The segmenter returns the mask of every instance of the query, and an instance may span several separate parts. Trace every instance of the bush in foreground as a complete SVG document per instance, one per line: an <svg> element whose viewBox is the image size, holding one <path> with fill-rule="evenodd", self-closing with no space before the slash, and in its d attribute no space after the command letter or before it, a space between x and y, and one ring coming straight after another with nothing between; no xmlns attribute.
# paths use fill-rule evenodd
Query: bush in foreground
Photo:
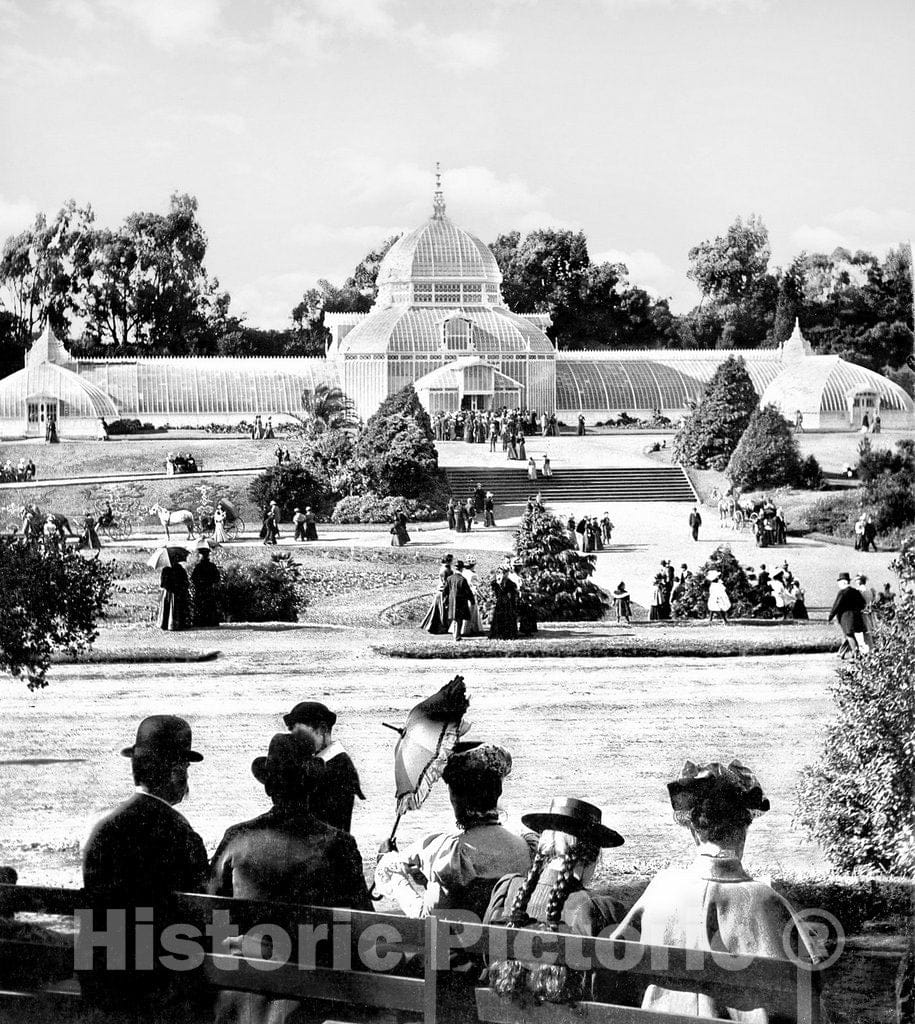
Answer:
<svg viewBox="0 0 915 1024"><path fill-rule="evenodd" d="M114 571L111 563L85 558L71 551L64 553L45 553L38 549L13 542L1 542L0 547L0 668L19 678L26 676L30 690L44 686L54 650L65 650L75 656L87 649L97 637L96 621L103 613L110 596Z"/></svg>
<svg viewBox="0 0 915 1024"><path fill-rule="evenodd" d="M837 714L828 729L820 761L805 769L798 787L799 821L839 871L893 874L911 878L915 870L915 692L911 681L915 678L915 535L910 535L893 565L900 578L900 591L895 618L875 622L870 655L840 667L832 692Z"/></svg>
<svg viewBox="0 0 915 1024"><path fill-rule="evenodd" d="M294 622L298 620L298 612L305 604L298 565L287 554L275 554L266 562L243 563L231 562L221 566L220 601L223 618L227 621L239 621L260 622L271 621Z"/></svg>

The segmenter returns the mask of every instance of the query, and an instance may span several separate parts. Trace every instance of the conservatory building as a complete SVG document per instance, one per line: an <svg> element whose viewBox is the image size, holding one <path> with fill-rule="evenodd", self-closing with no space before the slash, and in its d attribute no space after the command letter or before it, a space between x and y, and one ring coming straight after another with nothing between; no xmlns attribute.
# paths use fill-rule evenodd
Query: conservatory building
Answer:
<svg viewBox="0 0 915 1024"><path fill-rule="evenodd" d="M272 357L214 357L77 359L46 329L27 355L24 368L0 380L0 437L44 436L49 419L54 419L60 437L97 437L101 419L134 418L159 426L184 427L237 424L259 413L280 422L301 411L303 394L323 385L340 387L353 402L358 415L367 419L385 398L412 382L428 412L510 407L556 412L558 420L571 424L581 415L591 424L626 413L648 419L656 411L676 422L701 397L706 384L728 355L741 355L762 402L775 404L790 421L800 412L808 429L856 429L879 413L884 427L913 427L915 407L907 392L886 377L833 355L815 355L798 327L780 348L737 351L705 350L629 350L557 351L546 332L551 323L547 314L518 314L506 307L501 291L502 274L489 247L447 218L441 189L435 193L431 219L398 239L379 266L377 299L370 313L327 313L324 318L331 335L325 358Z"/></svg>

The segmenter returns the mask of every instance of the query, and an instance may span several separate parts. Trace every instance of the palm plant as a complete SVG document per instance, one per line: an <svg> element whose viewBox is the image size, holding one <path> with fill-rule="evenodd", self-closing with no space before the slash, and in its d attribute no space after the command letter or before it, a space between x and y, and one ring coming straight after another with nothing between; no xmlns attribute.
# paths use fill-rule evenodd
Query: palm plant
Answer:
<svg viewBox="0 0 915 1024"><path fill-rule="evenodd" d="M313 390L305 390L302 395L302 415L296 417L310 433L316 434L335 429L347 429L356 425L353 402L341 388L326 384L319 384Z"/></svg>

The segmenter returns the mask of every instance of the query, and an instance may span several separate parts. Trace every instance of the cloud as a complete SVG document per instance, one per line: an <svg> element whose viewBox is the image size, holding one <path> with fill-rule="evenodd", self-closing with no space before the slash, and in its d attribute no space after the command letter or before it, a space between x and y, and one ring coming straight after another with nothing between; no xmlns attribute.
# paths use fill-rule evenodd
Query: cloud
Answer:
<svg viewBox="0 0 915 1024"><path fill-rule="evenodd" d="M340 246L353 250L357 249L362 253L381 244L385 240L395 234L399 233L402 229L392 225L382 226L375 224L360 226L350 225L334 226L323 223L308 223L296 227L289 237L290 241L308 246ZM354 266L358 257L354 257L352 261Z"/></svg>
<svg viewBox="0 0 915 1024"><path fill-rule="evenodd" d="M416 23L405 30L403 35L426 61L440 67L456 70L490 67L496 63L502 51L501 45L496 36L487 32L457 31L443 34L435 32L423 23Z"/></svg>
<svg viewBox="0 0 915 1024"><path fill-rule="evenodd" d="M881 252L915 236L915 215L910 211L899 208L888 208L880 210L860 206L841 210L826 216L821 224L803 224L792 233L791 238L797 249L829 253L839 246L853 251L860 249Z"/></svg>
<svg viewBox="0 0 915 1024"><path fill-rule="evenodd" d="M639 249L631 250L609 249L591 256L593 262L624 263L628 269L630 283L643 289L653 296L670 299L672 309L676 312L685 312L693 308L699 300L699 291L686 277L685 270L679 270L669 265L655 252Z"/></svg>
<svg viewBox="0 0 915 1024"><path fill-rule="evenodd" d="M158 112L164 119L175 125L210 128L218 132L239 135L243 135L247 129L247 121L244 116L234 112L225 112L191 111L183 109L181 110L162 110Z"/></svg>
<svg viewBox="0 0 915 1024"><path fill-rule="evenodd" d="M102 5L106 10L131 22L148 36L151 42L164 48L209 43L219 26L221 13L221 0L102 0Z"/></svg>
<svg viewBox="0 0 915 1024"><path fill-rule="evenodd" d="M0 244L11 235L18 234L25 230L33 222L38 209L38 205L28 200L9 200L0 194Z"/></svg>
<svg viewBox="0 0 915 1024"><path fill-rule="evenodd" d="M99 21L99 17L97 9L90 0L53 0L50 10L67 18L74 23L79 30L87 31L96 27Z"/></svg>
<svg viewBox="0 0 915 1024"><path fill-rule="evenodd" d="M17 43L5 43L0 46L0 80L7 80L22 89L31 88L31 83L39 79L45 83L49 82L66 84L93 77L116 74L119 70L114 64L101 60L88 60L65 54L44 54Z"/></svg>
<svg viewBox="0 0 915 1024"><path fill-rule="evenodd" d="M600 0L601 5L612 12L625 10L655 8L669 8L690 9L723 13L740 10L747 10L755 12L768 10L774 4L776 0Z"/></svg>

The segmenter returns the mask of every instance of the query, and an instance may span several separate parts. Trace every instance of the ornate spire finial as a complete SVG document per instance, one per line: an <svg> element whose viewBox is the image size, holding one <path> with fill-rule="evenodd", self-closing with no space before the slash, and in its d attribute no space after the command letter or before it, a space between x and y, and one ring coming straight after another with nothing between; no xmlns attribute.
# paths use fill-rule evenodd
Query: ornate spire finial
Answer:
<svg viewBox="0 0 915 1024"><path fill-rule="evenodd" d="M440 219L444 217L445 213L445 203L441 183L441 172L439 162L436 162L435 179L435 189L433 199L433 217Z"/></svg>

